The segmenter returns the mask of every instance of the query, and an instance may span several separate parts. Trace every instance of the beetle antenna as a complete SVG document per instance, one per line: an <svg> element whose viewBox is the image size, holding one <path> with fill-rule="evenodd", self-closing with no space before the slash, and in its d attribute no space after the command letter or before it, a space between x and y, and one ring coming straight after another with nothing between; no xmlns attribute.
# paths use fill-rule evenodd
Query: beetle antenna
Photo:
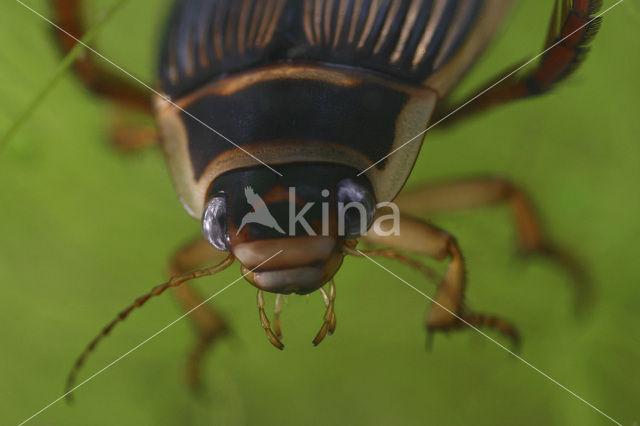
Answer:
<svg viewBox="0 0 640 426"><path fill-rule="evenodd" d="M100 332L88 345L75 362L68 376L65 391L65 395L68 402L72 401L72 394L78 373L88 357L102 340L107 337L118 323L122 322L129 316L131 312L144 305L147 301L153 297L161 295L167 289L173 287L177 287L188 281L199 278L213 275L227 268L234 262L235 258L231 253L227 258L217 265L212 267L174 276L170 280L165 283L155 287L148 293L138 298L129 306L118 314L116 318L103 328Z"/></svg>
<svg viewBox="0 0 640 426"><path fill-rule="evenodd" d="M357 257L382 257L399 261L417 270L434 282L438 284L443 280L438 272L426 265L416 260L390 249L370 250L356 250L355 247L350 247L346 244L343 248L343 253Z"/></svg>

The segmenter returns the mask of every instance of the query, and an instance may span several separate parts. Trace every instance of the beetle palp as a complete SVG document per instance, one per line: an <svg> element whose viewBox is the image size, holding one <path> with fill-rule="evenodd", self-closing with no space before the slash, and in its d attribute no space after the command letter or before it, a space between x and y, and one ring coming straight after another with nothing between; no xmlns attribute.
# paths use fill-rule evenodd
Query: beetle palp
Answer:
<svg viewBox="0 0 640 426"><path fill-rule="evenodd" d="M284 349L284 345L280 340L276 334L271 328L270 322L265 312L265 303L264 299L263 290L259 289L257 295L257 302L259 315L262 327L263 327L267 335L268 340L278 349L282 350Z"/></svg>
<svg viewBox="0 0 640 426"><path fill-rule="evenodd" d="M332 278L328 295L324 288L320 289L326 308L325 314L323 320L323 324L313 341L314 346L317 346L325 338L326 334L332 335L335 330L336 324L336 320L334 306L336 294L335 287L335 282Z"/></svg>

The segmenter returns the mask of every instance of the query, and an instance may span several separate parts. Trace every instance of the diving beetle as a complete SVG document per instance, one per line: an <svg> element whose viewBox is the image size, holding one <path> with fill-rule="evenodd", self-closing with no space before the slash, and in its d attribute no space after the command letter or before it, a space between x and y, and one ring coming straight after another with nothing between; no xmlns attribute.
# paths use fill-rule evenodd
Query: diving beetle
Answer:
<svg viewBox="0 0 640 426"><path fill-rule="evenodd" d="M517 328L496 316L473 312L464 305L465 269L461 249L452 235L419 218L431 212L502 203L513 209L520 250L545 255L571 270L579 284L585 280L577 262L547 238L525 192L505 179L493 178L459 180L401 193L421 147L421 138L430 123L452 123L501 104L546 93L577 69L600 25L598 0L557 0L543 56L536 65L505 78L498 85L487 84L460 104L447 97L474 63L506 17L512 0L177 0L171 12L159 58L157 88L153 93L121 77L88 53L75 61L74 71L88 89L125 107L156 116L157 138L165 154L174 185L187 213L201 221L204 236L181 250L171 262L171 280L138 299L97 335L77 361L68 380L69 389L86 357L107 334L133 310L170 287L184 308L192 311L203 300L185 281L218 272L238 260L246 279L257 288L260 320L272 345L282 349L279 317L282 294L322 292L327 308L323 324L313 343L317 344L336 327L334 276L346 255L391 257L428 272L425 266L405 253L449 261L425 323L428 332L455 330L467 324L494 329L517 342ZM198 383L200 361L207 348L228 329L226 321L210 306L204 306L190 314L200 336L191 358L187 374L192 385ZM85 31L82 0L53 0L57 24L65 30L56 37L65 52L73 48ZM401 209L399 232L366 232L390 207L376 208L380 203L393 201ZM113 134L118 145L129 150L145 145L150 133L122 126ZM263 291L277 293L274 329L265 312ZM285 233L293 204L295 208L308 207L305 226L298 222ZM338 206L358 202L365 214L349 214ZM387 249L357 251L358 241ZM205 270L196 268L222 262Z"/></svg>

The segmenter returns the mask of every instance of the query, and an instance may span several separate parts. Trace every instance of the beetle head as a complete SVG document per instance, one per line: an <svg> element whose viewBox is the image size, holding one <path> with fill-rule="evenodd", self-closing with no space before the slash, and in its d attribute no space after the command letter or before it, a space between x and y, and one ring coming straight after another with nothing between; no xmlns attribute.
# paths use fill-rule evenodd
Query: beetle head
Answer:
<svg viewBox="0 0 640 426"><path fill-rule="evenodd" d="M220 250L230 251L241 263L247 279L258 288L269 292L306 294L315 291L331 279L340 267L344 256L342 250L345 241L356 239L365 233L371 225L375 214L375 201L372 188L366 178L357 176L355 169L331 164L300 164L282 166L282 177L267 168L259 167L231 171L217 178L211 186L202 223L204 235L213 246ZM279 255L263 267L258 266L280 251Z"/></svg>

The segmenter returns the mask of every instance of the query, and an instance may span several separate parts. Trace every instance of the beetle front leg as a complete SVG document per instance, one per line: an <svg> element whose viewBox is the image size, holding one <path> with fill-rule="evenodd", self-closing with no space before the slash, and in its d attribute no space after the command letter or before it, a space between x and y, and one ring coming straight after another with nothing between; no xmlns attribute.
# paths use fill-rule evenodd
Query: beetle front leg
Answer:
<svg viewBox="0 0 640 426"><path fill-rule="evenodd" d="M229 327L224 318L208 303L191 312L189 316L198 333L198 340L189 355L186 374L187 380L190 386L195 389L200 385L202 359L205 354L217 340L229 332ZM215 263L225 258L227 254L214 249L210 244L200 237L174 255L169 270L170 277L197 269L200 265ZM173 294L178 302L186 311L190 311L203 302L204 298L193 288L188 283L173 289Z"/></svg>
<svg viewBox="0 0 640 426"><path fill-rule="evenodd" d="M95 56L89 52L85 52L74 62L73 69L76 75L90 91L127 107L133 108L151 114L151 96L145 89L126 80L111 70L103 67L96 60ZM72 37L57 29L55 34L57 43L65 54L71 51L77 43L76 39L81 39L86 31L84 11L85 2L81 0L52 0L54 15L54 21Z"/></svg>
<svg viewBox="0 0 640 426"><path fill-rule="evenodd" d="M460 248L454 237L444 231L418 219L403 214L400 219L400 235L381 236L371 231L361 240L367 244L389 247L395 250L407 251L428 256L438 260L449 259L447 271L438 288L426 320L426 327L429 334L438 331L448 331L460 329L467 325L492 329L498 331L510 339L516 348L519 343L519 336L515 326L495 316L471 312L463 305L466 286L466 275L464 261Z"/></svg>
<svg viewBox="0 0 640 426"><path fill-rule="evenodd" d="M591 298L590 282L585 269L574 257L570 252L559 247L546 236L539 217L530 199L522 189L505 179L487 177L454 181L428 186L403 193L395 201L403 212L421 216L430 213L466 209L483 206L506 204L512 209L515 225L518 247L523 254L544 256L569 272L575 287L577 310L585 309L588 305Z"/></svg>
<svg viewBox="0 0 640 426"><path fill-rule="evenodd" d="M431 123L453 124L497 106L521 99L528 98L546 93L575 72L588 53L588 45L598 32L601 19L595 16L602 4L602 0L564 0L556 3L544 49L545 52L537 66L530 71L521 74L518 72L525 62L517 64L490 81L461 103L449 103L446 99L439 104L432 118Z"/></svg>

